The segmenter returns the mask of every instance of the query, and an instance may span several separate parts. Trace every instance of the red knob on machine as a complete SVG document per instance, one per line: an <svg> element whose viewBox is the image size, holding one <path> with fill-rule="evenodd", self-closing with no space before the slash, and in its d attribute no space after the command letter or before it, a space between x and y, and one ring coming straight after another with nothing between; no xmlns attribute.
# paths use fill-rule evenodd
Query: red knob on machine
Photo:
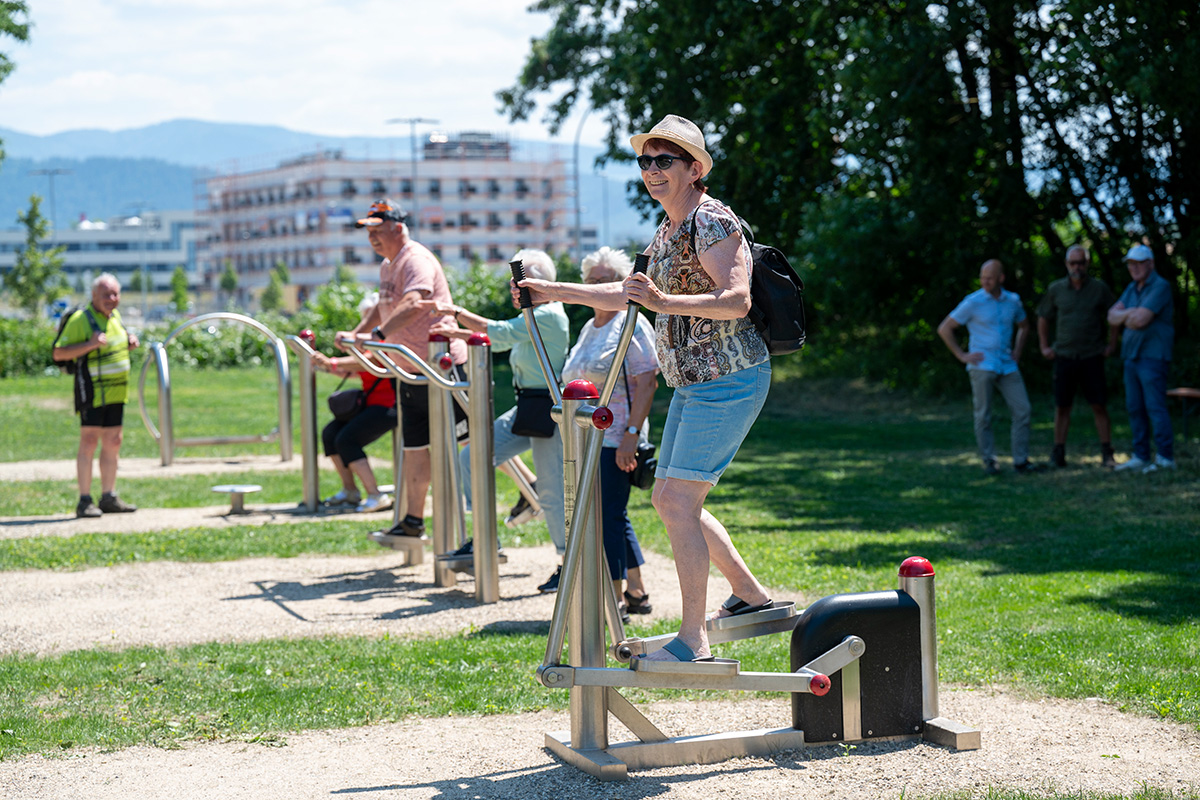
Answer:
<svg viewBox="0 0 1200 800"><path fill-rule="evenodd" d="M810 689L812 694L819 697L825 695L830 691L831 683L829 677L823 674L816 674L810 680Z"/></svg>
<svg viewBox="0 0 1200 800"><path fill-rule="evenodd" d="M439 365L442 370L450 370L453 366L453 358L448 354L443 354L439 360Z"/></svg>
<svg viewBox="0 0 1200 800"><path fill-rule="evenodd" d="M591 416L593 424L598 430L606 430L611 426L614 420L612 412L606 407L601 406L595 409Z"/></svg>
<svg viewBox="0 0 1200 800"><path fill-rule="evenodd" d="M310 329L304 329L299 332L298 337L303 341L310 346L313 346L315 341L315 333Z"/></svg>

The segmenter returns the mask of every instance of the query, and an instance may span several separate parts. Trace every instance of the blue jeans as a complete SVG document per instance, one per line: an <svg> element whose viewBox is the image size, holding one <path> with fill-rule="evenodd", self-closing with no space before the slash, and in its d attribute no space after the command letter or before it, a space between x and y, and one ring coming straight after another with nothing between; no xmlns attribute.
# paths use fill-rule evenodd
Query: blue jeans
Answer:
<svg viewBox="0 0 1200 800"><path fill-rule="evenodd" d="M1135 358L1124 360L1124 378L1127 409L1130 419L1134 455L1144 461L1150 461L1150 433L1152 428L1158 456L1173 460L1173 430L1167 402L1167 379L1170 362L1162 359L1148 358Z"/></svg>
<svg viewBox="0 0 1200 800"><path fill-rule="evenodd" d="M631 488L629 474L620 469L616 462L617 448L604 447L601 451L598 473L601 485L601 518L603 546L610 576L613 581L626 579L628 568L637 568L644 564L644 558L635 532L627 513L627 506Z"/></svg>
<svg viewBox="0 0 1200 800"><path fill-rule="evenodd" d="M547 438L518 436L512 433L512 425L517 410L514 406L494 421L493 431L494 441L494 467L528 450L532 452L538 487L538 500L542 508L551 538L560 556L565 553L566 543L563 473L563 450L561 436L556 425L554 436ZM463 490L468 510L471 507L470 445L461 449L459 456L462 475Z"/></svg>
<svg viewBox="0 0 1200 800"><path fill-rule="evenodd" d="M1021 374L1017 371L1001 375L987 370L973 369L968 371L973 395L974 429L980 456L985 463L995 460L995 444L991 426L992 420L992 402L995 391L999 391L1008 406L1012 416L1011 429L1011 455L1015 466L1028 461L1031 420L1031 406Z"/></svg>

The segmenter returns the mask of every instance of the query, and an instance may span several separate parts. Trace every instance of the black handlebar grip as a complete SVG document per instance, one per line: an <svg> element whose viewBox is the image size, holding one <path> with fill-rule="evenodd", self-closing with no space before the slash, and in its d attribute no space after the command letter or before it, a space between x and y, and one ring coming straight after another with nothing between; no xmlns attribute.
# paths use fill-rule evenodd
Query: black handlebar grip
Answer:
<svg viewBox="0 0 1200 800"><path fill-rule="evenodd" d="M518 259L509 262L514 281L519 282L526 278L522 260ZM533 304L531 298L530 293L528 288L518 286L519 296L519 304L522 309L532 308Z"/></svg>
<svg viewBox="0 0 1200 800"><path fill-rule="evenodd" d="M633 271L634 274L644 274L647 272L649 260L649 256L645 253L640 253L635 256Z"/></svg>

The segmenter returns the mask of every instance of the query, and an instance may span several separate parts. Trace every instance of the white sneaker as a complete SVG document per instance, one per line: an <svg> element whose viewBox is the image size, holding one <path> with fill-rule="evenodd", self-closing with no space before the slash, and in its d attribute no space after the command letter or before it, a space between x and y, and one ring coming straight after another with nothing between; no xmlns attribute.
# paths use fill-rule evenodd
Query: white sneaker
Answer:
<svg viewBox="0 0 1200 800"><path fill-rule="evenodd" d="M1142 472L1146 474L1160 470L1176 469L1176 464L1174 460L1168 459L1160 455L1156 455L1154 462L1149 464L1143 468Z"/></svg>
<svg viewBox="0 0 1200 800"><path fill-rule="evenodd" d="M1135 455L1127 461L1114 467L1114 472L1131 471L1145 471L1146 467L1151 466L1150 462L1145 461Z"/></svg>
<svg viewBox="0 0 1200 800"><path fill-rule="evenodd" d="M327 498L323 501L323 505L329 507L352 506L357 506L361 501L361 495L356 491L352 492L342 489L335 494Z"/></svg>
<svg viewBox="0 0 1200 800"><path fill-rule="evenodd" d="M356 510L361 513L383 511L391 508L393 501L391 495L384 493L371 495L364 499L357 505Z"/></svg>

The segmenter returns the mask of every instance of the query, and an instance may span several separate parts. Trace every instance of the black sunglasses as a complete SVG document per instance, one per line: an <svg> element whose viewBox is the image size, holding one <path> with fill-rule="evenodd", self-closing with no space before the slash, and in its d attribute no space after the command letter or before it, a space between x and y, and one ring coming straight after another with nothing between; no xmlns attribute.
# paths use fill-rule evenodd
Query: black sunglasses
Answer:
<svg viewBox="0 0 1200 800"><path fill-rule="evenodd" d="M637 157L636 161L639 167L642 171L646 171L650 169L652 164L660 170L669 170L675 161L680 161L689 162L693 160L686 157L663 154L655 156L643 155Z"/></svg>

